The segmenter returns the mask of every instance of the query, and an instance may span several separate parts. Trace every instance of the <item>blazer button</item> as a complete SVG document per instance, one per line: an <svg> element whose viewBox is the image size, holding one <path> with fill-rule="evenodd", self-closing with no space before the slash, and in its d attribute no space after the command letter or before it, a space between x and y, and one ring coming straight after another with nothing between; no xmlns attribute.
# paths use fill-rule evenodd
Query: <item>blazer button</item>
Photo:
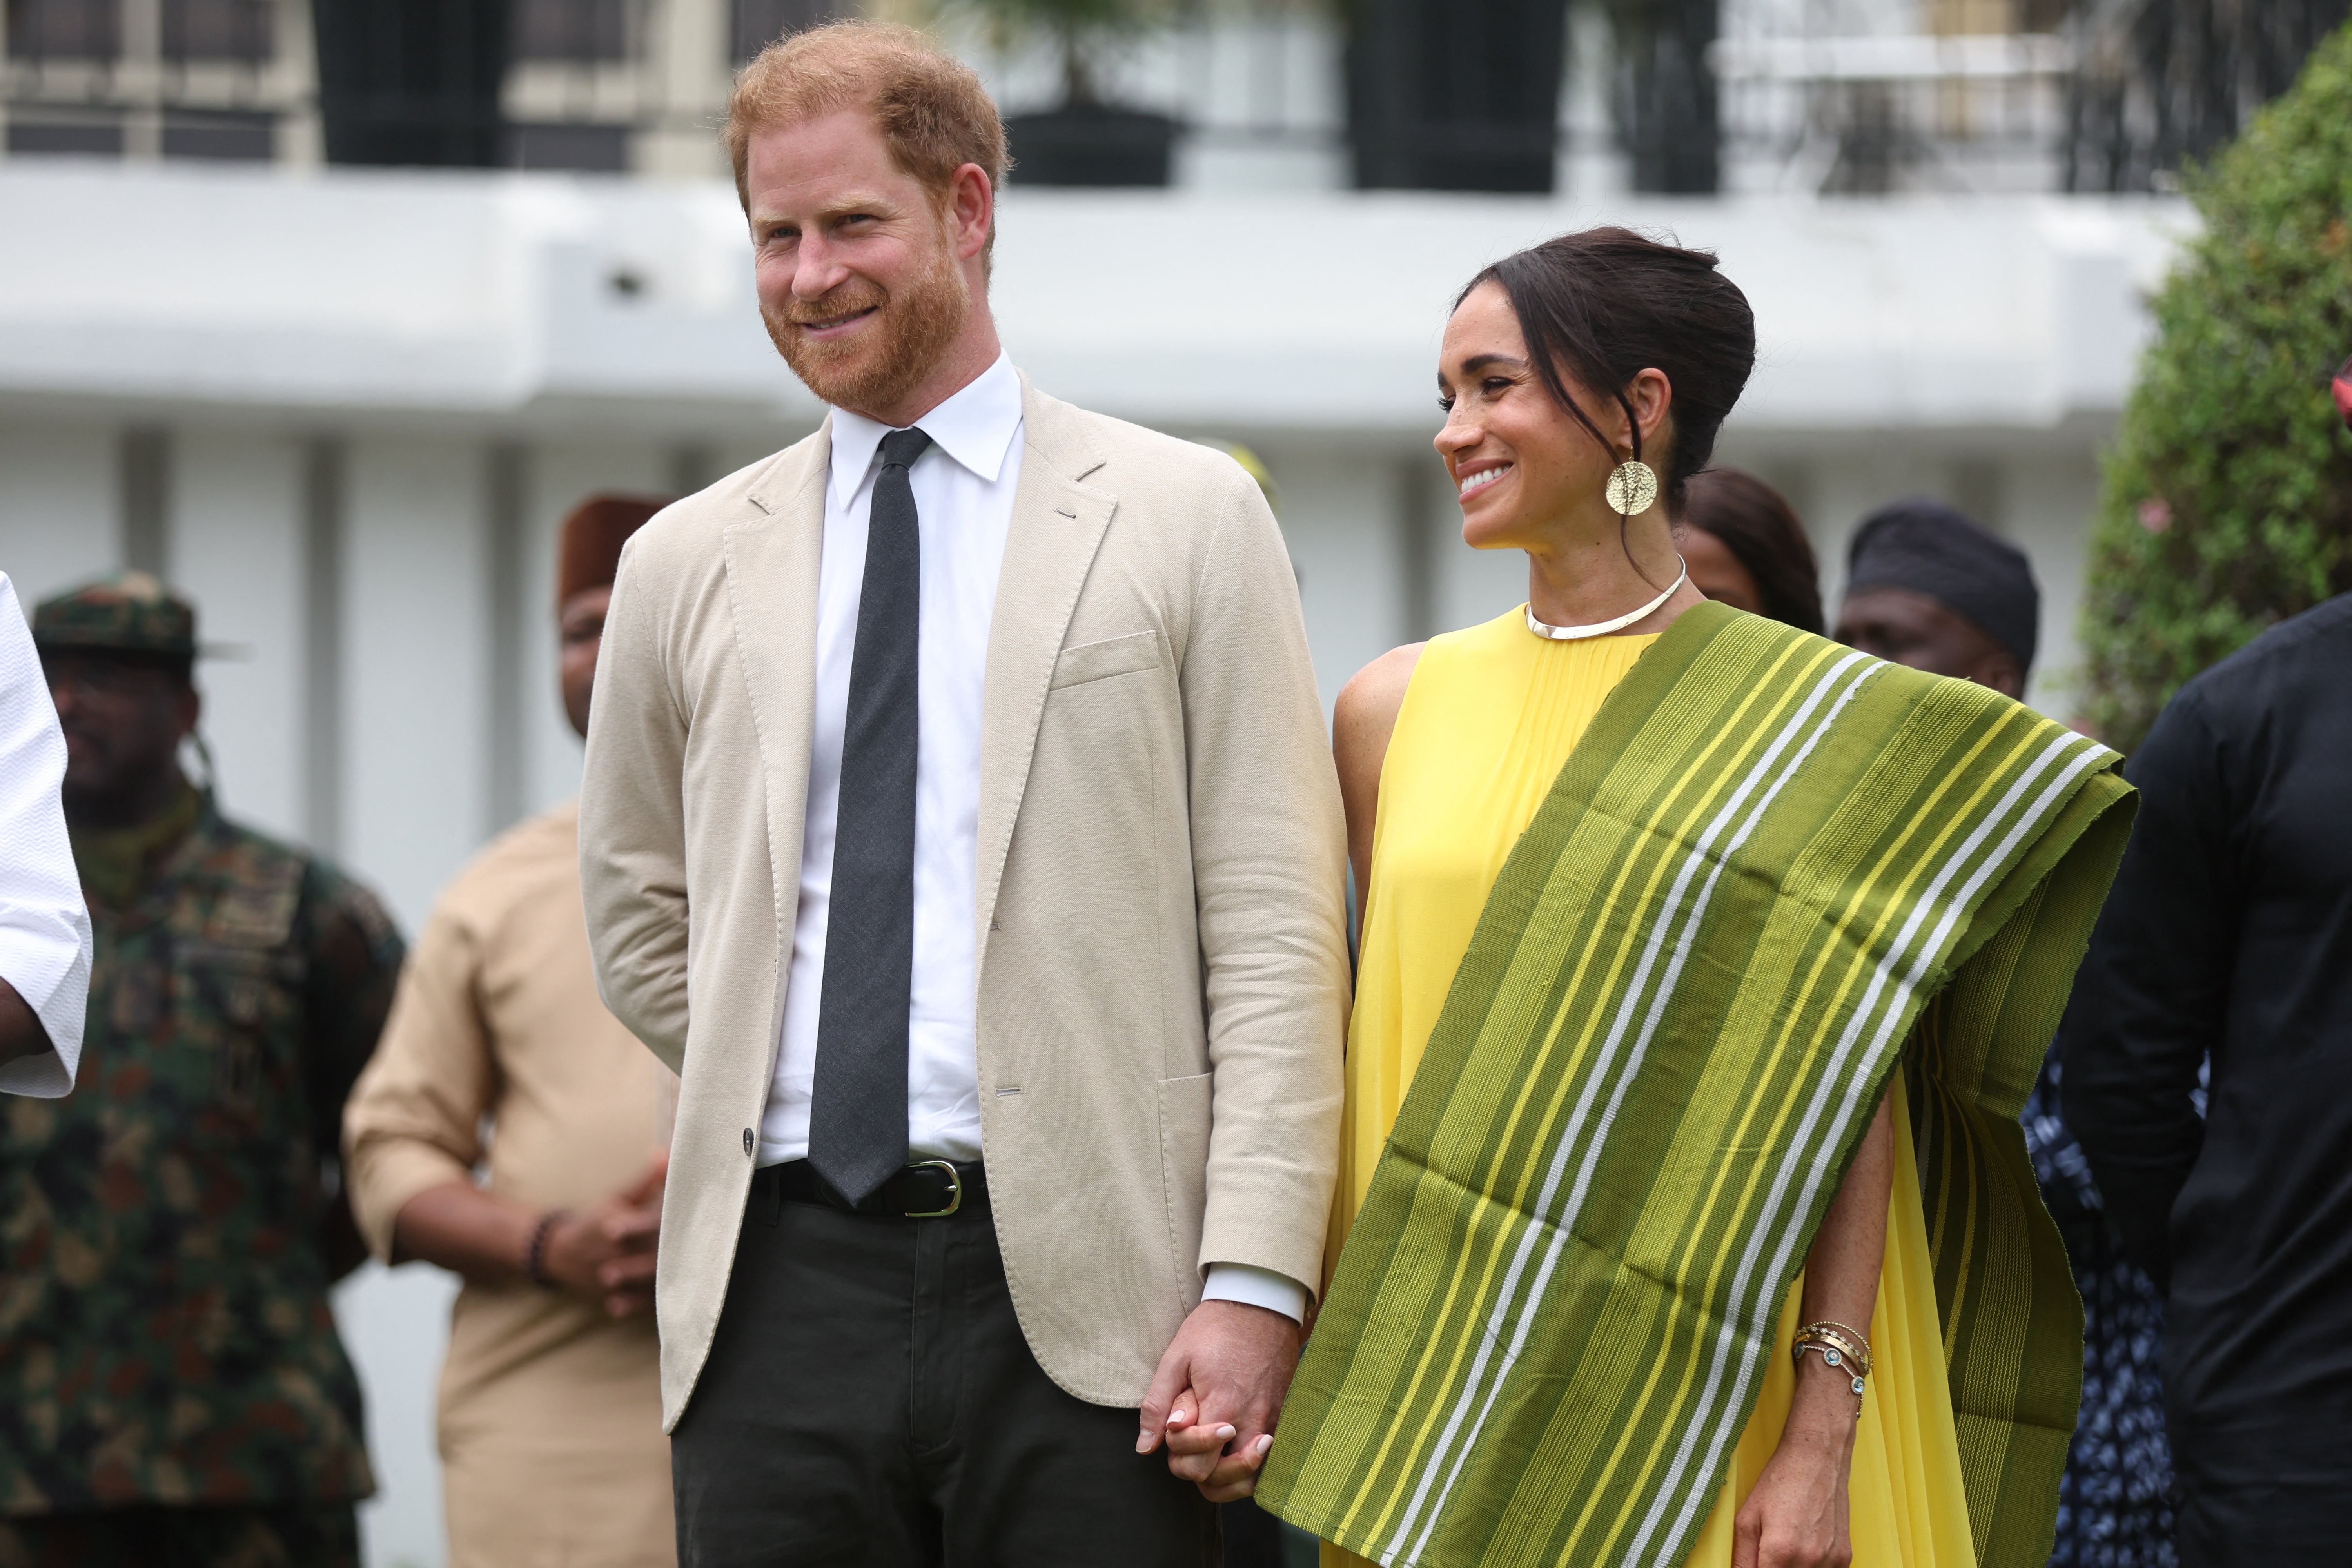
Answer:
<svg viewBox="0 0 2352 1568"><path fill-rule="evenodd" d="M747 1127L743 1130L742 1138L744 1151L747 1156L753 1154L755 1150L755 1136L752 1129Z"/></svg>

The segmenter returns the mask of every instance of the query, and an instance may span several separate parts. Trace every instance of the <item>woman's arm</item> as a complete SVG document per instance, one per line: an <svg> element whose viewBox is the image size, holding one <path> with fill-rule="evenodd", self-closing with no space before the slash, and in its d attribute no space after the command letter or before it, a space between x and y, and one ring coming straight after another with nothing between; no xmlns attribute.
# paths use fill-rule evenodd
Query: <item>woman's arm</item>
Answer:
<svg viewBox="0 0 2352 1568"><path fill-rule="evenodd" d="M1356 935L1360 943L1361 924L1368 890L1380 778L1389 743L1412 672L1424 644L1413 644L1396 648L1362 668L1343 689L1334 706L1333 747L1346 817L1349 854L1354 878Z"/></svg>
<svg viewBox="0 0 2352 1568"><path fill-rule="evenodd" d="M1846 1372L1826 1365L1818 1354L1800 1359L1792 1405L1780 1444L1736 1518L1733 1568L1844 1568L1851 1561L1848 1479L1860 1404ZM1867 1333L1875 1302L1883 1258L1895 1160L1892 1110L1884 1100L1822 1225L1807 1260L1801 1314L1804 1323L1833 1321Z"/></svg>

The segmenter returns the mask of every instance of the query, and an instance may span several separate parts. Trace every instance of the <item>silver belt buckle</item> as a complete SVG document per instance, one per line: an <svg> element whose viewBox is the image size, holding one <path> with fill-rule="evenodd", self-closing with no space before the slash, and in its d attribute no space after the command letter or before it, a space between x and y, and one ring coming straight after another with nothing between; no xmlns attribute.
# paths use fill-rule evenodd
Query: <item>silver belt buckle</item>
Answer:
<svg viewBox="0 0 2352 1568"><path fill-rule="evenodd" d="M952 1163L945 1160L926 1160L910 1163L908 1169L937 1168L946 1173L950 1183L950 1197L947 1206L940 1210L924 1212L908 1212L904 1217L913 1218L947 1217L959 1212L963 1195L960 1173Z"/></svg>

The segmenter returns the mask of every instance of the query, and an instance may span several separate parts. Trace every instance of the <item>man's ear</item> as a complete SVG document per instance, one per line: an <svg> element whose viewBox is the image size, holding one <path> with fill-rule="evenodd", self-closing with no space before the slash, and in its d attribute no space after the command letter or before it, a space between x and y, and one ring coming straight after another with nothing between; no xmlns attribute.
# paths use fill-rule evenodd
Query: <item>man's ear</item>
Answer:
<svg viewBox="0 0 2352 1568"><path fill-rule="evenodd" d="M180 738L184 739L195 731L201 716L202 697L191 680L185 684L174 699L175 720Z"/></svg>
<svg viewBox="0 0 2352 1568"><path fill-rule="evenodd" d="M960 258L967 260L984 250L992 227L995 192L988 174L976 164L961 165L951 176L946 202L948 217L959 232L955 247Z"/></svg>

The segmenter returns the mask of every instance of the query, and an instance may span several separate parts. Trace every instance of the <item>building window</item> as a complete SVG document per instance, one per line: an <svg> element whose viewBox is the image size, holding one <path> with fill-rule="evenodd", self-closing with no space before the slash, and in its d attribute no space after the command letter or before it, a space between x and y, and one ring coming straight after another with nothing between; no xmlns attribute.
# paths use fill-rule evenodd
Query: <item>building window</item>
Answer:
<svg viewBox="0 0 2352 1568"><path fill-rule="evenodd" d="M598 62L627 60L634 54L629 0L516 0L512 15L515 58L520 61Z"/></svg>
<svg viewBox="0 0 2352 1568"><path fill-rule="evenodd" d="M163 0L161 18L163 58L173 61L235 61L262 64L272 58L274 46L270 6L263 0Z"/></svg>
<svg viewBox="0 0 2352 1568"><path fill-rule="evenodd" d="M629 127L625 125L582 123L514 123L508 128L510 163L519 168L619 174L627 170Z"/></svg>
<svg viewBox="0 0 2352 1568"><path fill-rule="evenodd" d="M731 58L739 66L785 34L828 21L855 9L854 5L838 3L835 0L731 0Z"/></svg>
<svg viewBox="0 0 2352 1568"><path fill-rule="evenodd" d="M114 60L121 52L121 0L7 0L5 34L8 52L13 59L38 62L48 60Z"/></svg>
<svg viewBox="0 0 2352 1568"><path fill-rule="evenodd" d="M124 138L121 121L110 117L92 116L66 119L28 120L21 109L11 117L5 133L5 149L9 155L74 155L119 157L122 155Z"/></svg>
<svg viewBox="0 0 2352 1568"><path fill-rule="evenodd" d="M169 111L162 128L160 151L164 158L240 161L269 161L275 153L275 117L268 113L237 111L200 111L184 110Z"/></svg>

